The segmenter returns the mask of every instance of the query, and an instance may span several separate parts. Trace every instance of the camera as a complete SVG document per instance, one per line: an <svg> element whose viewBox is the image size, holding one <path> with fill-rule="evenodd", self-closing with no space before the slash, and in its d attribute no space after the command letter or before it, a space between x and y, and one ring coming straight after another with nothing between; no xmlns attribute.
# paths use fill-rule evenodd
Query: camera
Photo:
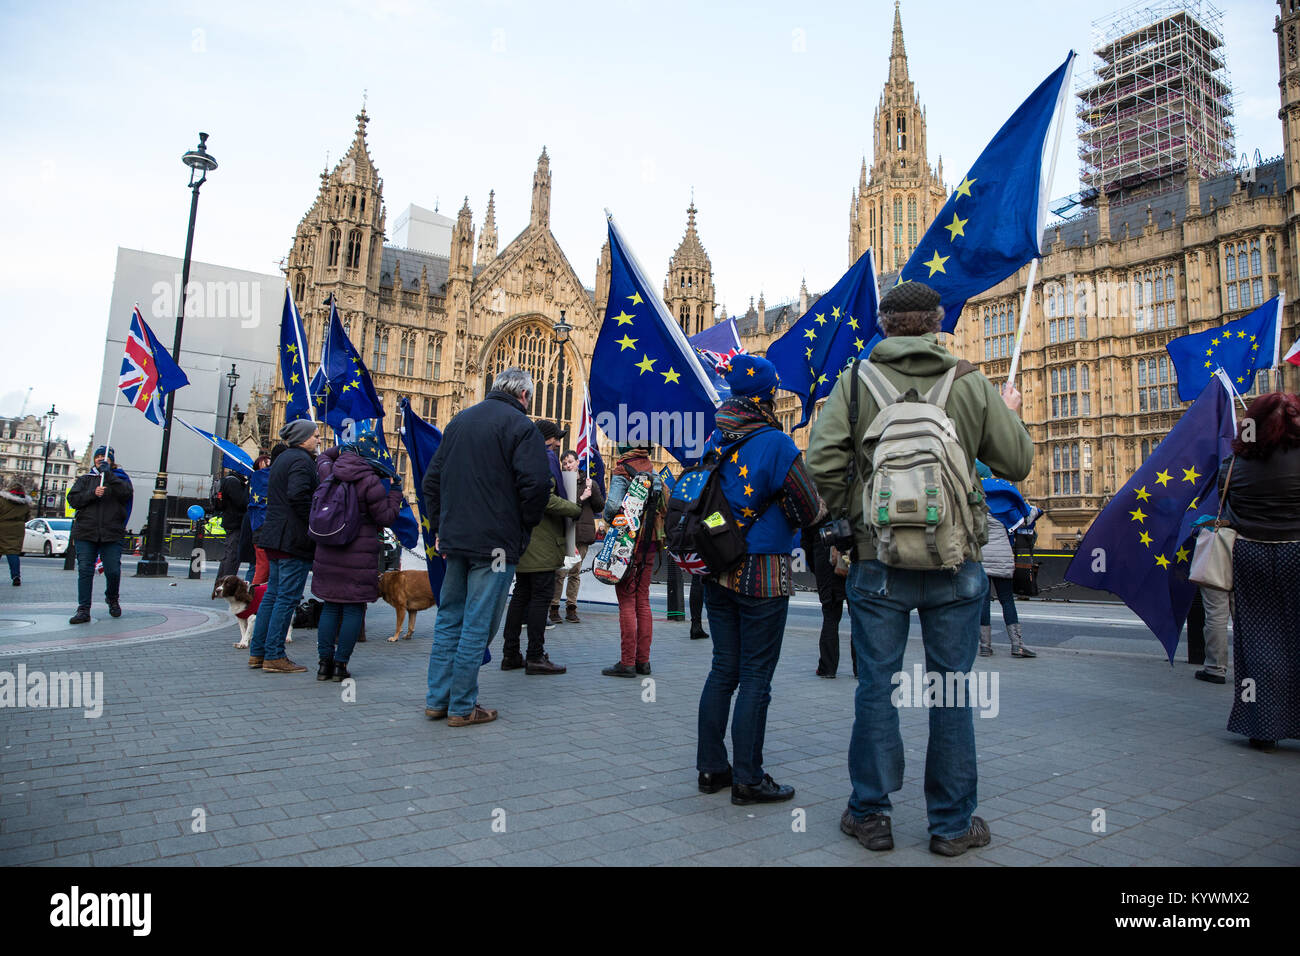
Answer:
<svg viewBox="0 0 1300 956"><path fill-rule="evenodd" d="M852 550L855 540L851 524L847 518L842 517L827 522L817 529L819 543L835 547L841 554L847 554Z"/></svg>

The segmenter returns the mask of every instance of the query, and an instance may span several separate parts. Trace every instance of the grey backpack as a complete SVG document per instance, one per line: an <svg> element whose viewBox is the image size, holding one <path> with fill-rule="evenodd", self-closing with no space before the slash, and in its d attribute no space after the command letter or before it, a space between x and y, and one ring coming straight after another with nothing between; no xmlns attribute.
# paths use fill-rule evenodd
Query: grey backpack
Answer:
<svg viewBox="0 0 1300 956"><path fill-rule="evenodd" d="M870 360L859 363L858 373L881 409L862 436L863 456L873 464L870 482L863 487L864 516L877 541L876 559L891 567L922 570L955 569L975 553L983 536L979 532L985 521L982 488L973 474L945 406L958 370L953 366L923 397L913 388L903 395Z"/></svg>

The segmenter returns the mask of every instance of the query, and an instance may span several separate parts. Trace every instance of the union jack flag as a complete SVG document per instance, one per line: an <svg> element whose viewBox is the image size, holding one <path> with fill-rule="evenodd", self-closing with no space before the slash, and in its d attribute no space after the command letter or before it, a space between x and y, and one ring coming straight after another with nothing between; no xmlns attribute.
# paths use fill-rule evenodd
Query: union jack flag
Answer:
<svg viewBox="0 0 1300 956"><path fill-rule="evenodd" d="M706 563L698 553L690 553L680 556L674 553L670 552L671 557L681 570L687 573L697 575L707 575L708 571Z"/></svg>
<svg viewBox="0 0 1300 956"><path fill-rule="evenodd" d="M137 304L134 310L126 341L118 386L130 404L142 412L150 422L162 427L165 414L163 399L166 394L189 384L187 376L175 363L144 320Z"/></svg>
<svg viewBox="0 0 1300 956"><path fill-rule="evenodd" d="M597 441L595 421L592 415L589 394L584 394L584 401L580 417L574 451L577 456L580 467L584 468L589 479L594 481L601 494L605 494L604 478L605 474L604 462L600 454Z"/></svg>
<svg viewBox="0 0 1300 956"><path fill-rule="evenodd" d="M701 348L696 348L700 355L706 359L719 374L724 374L730 370L730 360L746 351L743 346L736 346L723 353Z"/></svg>

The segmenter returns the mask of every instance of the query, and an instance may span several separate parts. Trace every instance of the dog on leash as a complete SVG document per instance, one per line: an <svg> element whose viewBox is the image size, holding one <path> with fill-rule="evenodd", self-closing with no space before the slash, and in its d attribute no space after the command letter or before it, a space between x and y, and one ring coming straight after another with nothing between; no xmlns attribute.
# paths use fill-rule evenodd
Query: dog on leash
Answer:
<svg viewBox="0 0 1300 956"><path fill-rule="evenodd" d="M234 644L234 648L247 649L255 625L256 615L268 586L264 584L252 588L240 577L232 574L224 576L217 581L213 593L213 599L220 597L226 599L240 626L241 640ZM292 626L286 636L286 642L292 642Z"/></svg>
<svg viewBox="0 0 1300 956"><path fill-rule="evenodd" d="M427 573L422 570L389 571L380 576L379 587L381 598L396 610L396 630L393 636L386 640L397 643L401 634L403 622L409 611L409 623L405 639L411 639L418 611L427 609L435 605Z"/></svg>

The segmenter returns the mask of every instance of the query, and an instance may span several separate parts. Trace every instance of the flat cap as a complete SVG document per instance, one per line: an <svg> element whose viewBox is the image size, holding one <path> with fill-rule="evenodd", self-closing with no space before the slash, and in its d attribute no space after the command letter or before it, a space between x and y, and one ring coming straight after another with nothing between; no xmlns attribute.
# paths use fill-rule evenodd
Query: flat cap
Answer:
<svg viewBox="0 0 1300 956"><path fill-rule="evenodd" d="M879 311L883 313L894 313L933 310L941 305L941 297L939 293L923 283L909 280L898 284L889 290L882 298L879 304Z"/></svg>

